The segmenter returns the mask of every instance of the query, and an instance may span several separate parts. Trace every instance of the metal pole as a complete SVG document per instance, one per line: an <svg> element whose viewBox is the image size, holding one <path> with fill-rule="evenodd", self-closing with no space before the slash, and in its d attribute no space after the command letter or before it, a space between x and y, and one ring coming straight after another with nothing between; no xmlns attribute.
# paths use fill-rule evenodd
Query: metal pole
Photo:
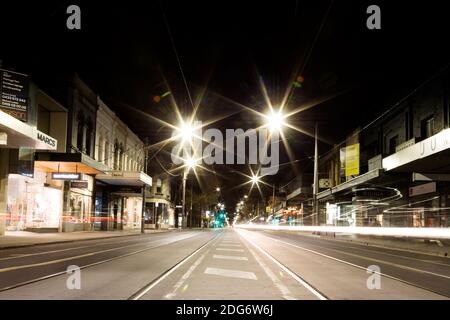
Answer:
<svg viewBox="0 0 450 320"><path fill-rule="evenodd" d="M314 161L314 172L313 193L313 224L319 224L318 207L317 197L318 191L318 126L316 121L315 128L315 140Z"/></svg>
<svg viewBox="0 0 450 320"><path fill-rule="evenodd" d="M190 205L189 216L190 224L190 228L192 228L193 222L193 202L193 185L192 180L191 178L190 199Z"/></svg>
<svg viewBox="0 0 450 320"><path fill-rule="evenodd" d="M145 233L145 187L146 187L145 182L142 187L142 204L141 223L141 232L142 234ZM144 156L144 161L143 172L146 173L147 173L147 166L148 156L147 151L148 138L146 138L145 141L143 148Z"/></svg>
<svg viewBox="0 0 450 320"><path fill-rule="evenodd" d="M275 213L275 184L273 184L272 187L273 187L272 202L272 220Z"/></svg>
<svg viewBox="0 0 450 320"><path fill-rule="evenodd" d="M185 202L186 194L186 188L187 172L188 174L186 167L183 174L182 191L182 228L186 228L186 221L185 210L185 206L186 200Z"/></svg>

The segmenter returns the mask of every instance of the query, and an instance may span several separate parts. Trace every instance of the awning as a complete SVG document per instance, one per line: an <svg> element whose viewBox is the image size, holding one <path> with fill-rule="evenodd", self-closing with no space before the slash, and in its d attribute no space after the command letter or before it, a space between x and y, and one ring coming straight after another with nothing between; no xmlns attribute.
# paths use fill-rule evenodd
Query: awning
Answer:
<svg viewBox="0 0 450 320"><path fill-rule="evenodd" d="M375 180L383 175L383 169L377 169L370 171L338 185L332 188L326 190L317 194L317 200L325 200L338 193L344 191L351 190L355 186Z"/></svg>
<svg viewBox="0 0 450 320"><path fill-rule="evenodd" d="M47 172L67 172L91 174L96 174L103 173L109 170L109 169L106 165L101 163L82 153L64 153L42 152L37 152L35 155L35 168L37 168Z"/></svg>
<svg viewBox="0 0 450 320"><path fill-rule="evenodd" d="M152 186L152 178L143 172L129 171L115 171L108 174L97 174L96 179L110 185L123 186L140 186L147 185Z"/></svg>
<svg viewBox="0 0 450 320"><path fill-rule="evenodd" d="M30 148L38 150L57 150L57 140L50 136L25 123L2 111L0 111L0 131L2 139L0 139L0 147L13 148Z"/></svg>
<svg viewBox="0 0 450 320"><path fill-rule="evenodd" d="M387 157L382 160L383 166L386 171L399 172L419 172L424 170L428 173L447 173L450 169L450 129L446 129L424 140L414 144Z"/></svg>

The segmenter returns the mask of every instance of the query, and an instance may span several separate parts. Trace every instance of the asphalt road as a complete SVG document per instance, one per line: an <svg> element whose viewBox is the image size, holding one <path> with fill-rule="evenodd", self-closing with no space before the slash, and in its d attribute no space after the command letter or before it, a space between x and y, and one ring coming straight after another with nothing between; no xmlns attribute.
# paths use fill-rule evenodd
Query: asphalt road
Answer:
<svg viewBox="0 0 450 320"><path fill-rule="evenodd" d="M393 250L293 234L235 229L182 231L47 245L0 250L0 299L231 299L448 299L450 295L450 259L446 258L397 250ZM66 273L69 266L80 266L79 289L74 286L74 274ZM379 274L367 273L368 266L379 267Z"/></svg>

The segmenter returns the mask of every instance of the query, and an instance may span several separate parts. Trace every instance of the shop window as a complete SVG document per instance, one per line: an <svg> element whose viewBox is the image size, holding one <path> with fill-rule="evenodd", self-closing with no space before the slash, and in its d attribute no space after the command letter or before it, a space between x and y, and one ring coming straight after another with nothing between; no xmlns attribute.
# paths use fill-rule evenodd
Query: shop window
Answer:
<svg viewBox="0 0 450 320"><path fill-rule="evenodd" d="M421 121L421 138L424 139L425 139L434 135L435 127L435 121L434 116L431 116Z"/></svg>

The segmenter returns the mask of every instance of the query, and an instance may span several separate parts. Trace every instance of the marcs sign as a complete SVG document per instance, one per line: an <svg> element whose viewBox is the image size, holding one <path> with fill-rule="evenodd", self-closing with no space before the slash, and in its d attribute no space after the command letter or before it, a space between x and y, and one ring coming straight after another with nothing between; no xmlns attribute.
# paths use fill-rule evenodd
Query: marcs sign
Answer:
<svg viewBox="0 0 450 320"><path fill-rule="evenodd" d="M37 139L43 142L50 147L52 148L50 149L56 149L57 144L57 140L41 132L38 132L37 135Z"/></svg>

